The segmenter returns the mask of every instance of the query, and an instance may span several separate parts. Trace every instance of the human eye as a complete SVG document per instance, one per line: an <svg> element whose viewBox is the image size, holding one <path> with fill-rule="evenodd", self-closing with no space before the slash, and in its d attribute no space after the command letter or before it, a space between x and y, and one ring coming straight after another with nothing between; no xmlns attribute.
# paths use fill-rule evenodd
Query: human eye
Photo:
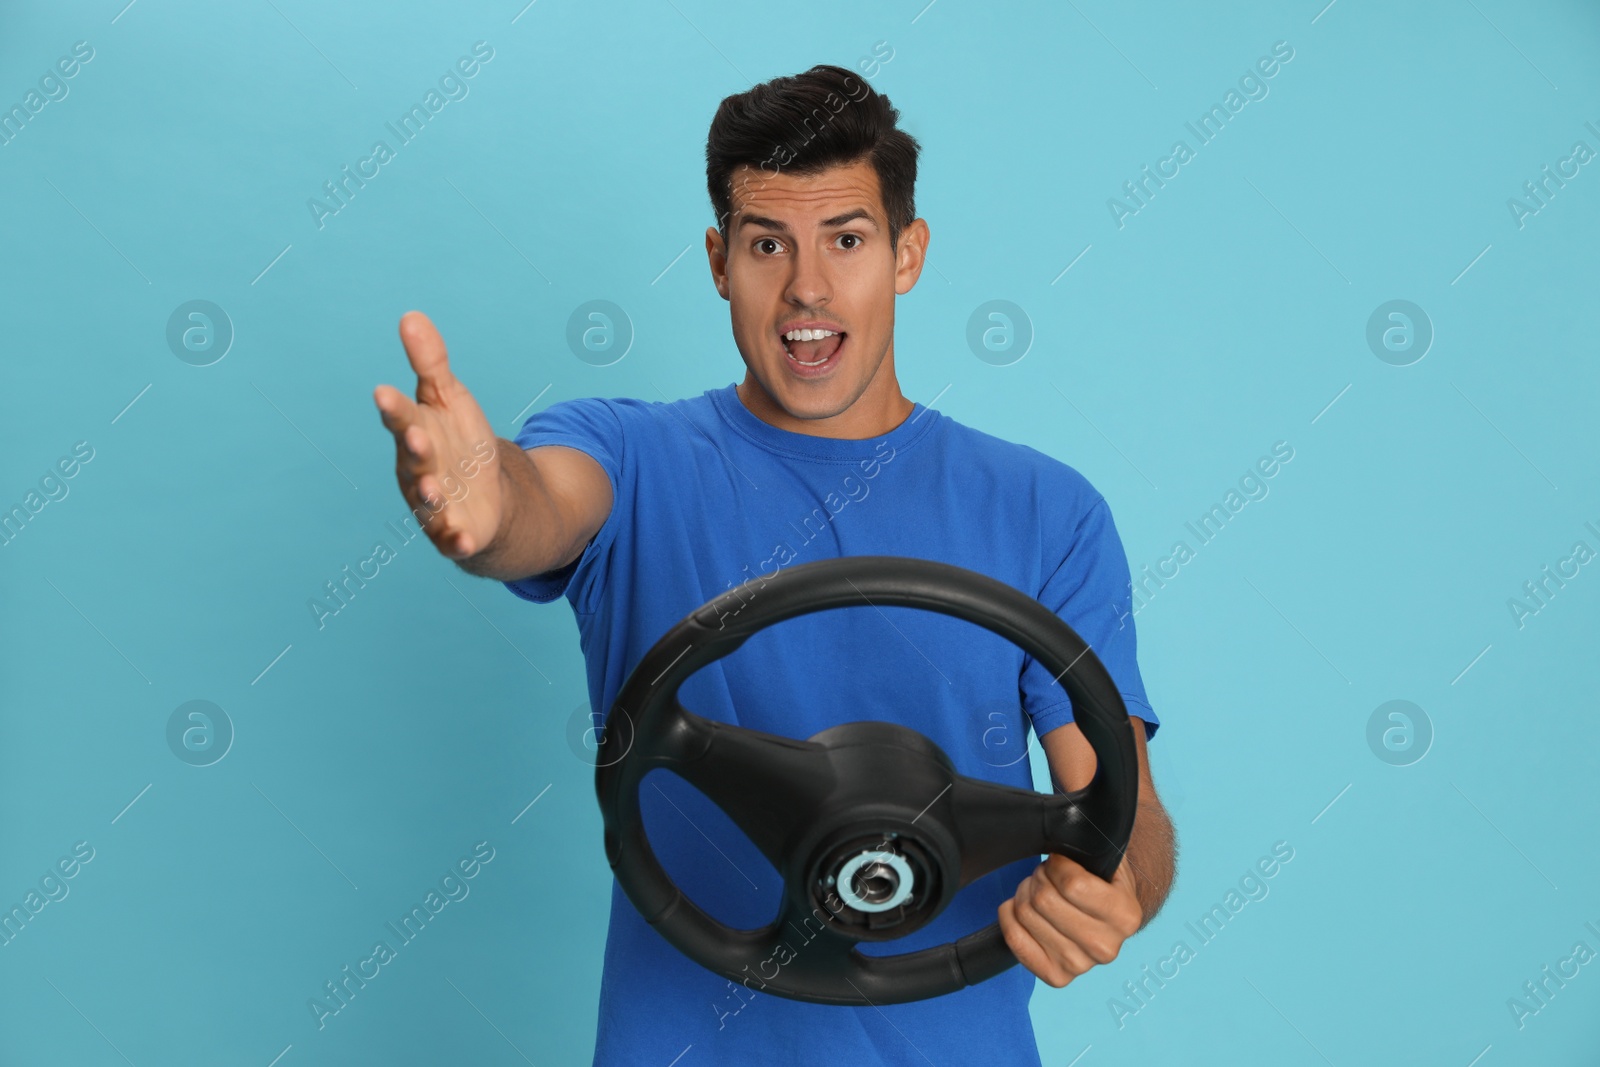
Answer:
<svg viewBox="0 0 1600 1067"><path fill-rule="evenodd" d="M850 251L860 247L863 242L861 235L853 233L841 233L835 241L848 239L856 243L844 250Z"/></svg>
<svg viewBox="0 0 1600 1067"><path fill-rule="evenodd" d="M781 250L781 243L774 238L767 236L757 238L753 245L759 254L768 254L763 251L763 246L768 245L772 245Z"/></svg>

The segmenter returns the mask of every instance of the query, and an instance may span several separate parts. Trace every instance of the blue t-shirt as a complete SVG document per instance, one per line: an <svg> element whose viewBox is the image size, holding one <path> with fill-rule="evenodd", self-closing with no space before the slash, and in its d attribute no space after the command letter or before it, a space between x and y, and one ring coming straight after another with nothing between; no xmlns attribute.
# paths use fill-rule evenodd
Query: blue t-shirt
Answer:
<svg viewBox="0 0 1600 1067"><path fill-rule="evenodd" d="M578 559L558 571L505 584L535 603L566 595L578 624L592 708L609 710L634 667L662 635L692 610L757 575L823 558L888 554L941 561L981 572L1029 594L1063 617L1104 662L1131 713L1157 728L1138 668L1128 566L1107 503L1080 472L1032 448L987 435L919 404L901 425L873 439L843 440L784 431L754 416L731 385L676 402L589 398L560 402L529 417L514 441L524 448L554 444L580 449L598 461L612 483L613 510ZM912 727L938 743L961 774L1032 789L1026 730L1041 736L1072 720L1070 699L1045 669L1011 642L972 623L916 608L863 606L816 612L773 625L684 681L682 705L703 717L799 739L844 722L877 718ZM1027 1003L1037 980L1023 966L943 997L877 1008L813 1004L751 990L692 962L655 932L614 881L598 1016L596 1064L663 1067L685 1052L679 1066L844 1063L855 1065L1039 1064ZM782 895L779 874L722 811L680 778L658 768L640 785L641 810L654 851L669 875L706 913L736 928L760 928L776 916ZM1039 861L1023 859L973 882L927 927L894 941L861 943L864 955L897 954L951 941L988 925Z"/></svg>

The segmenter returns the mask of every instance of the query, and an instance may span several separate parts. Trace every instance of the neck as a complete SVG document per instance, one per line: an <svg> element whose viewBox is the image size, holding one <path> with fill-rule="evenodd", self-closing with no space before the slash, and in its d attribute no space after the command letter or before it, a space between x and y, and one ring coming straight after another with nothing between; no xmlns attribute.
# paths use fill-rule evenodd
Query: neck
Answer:
<svg viewBox="0 0 1600 1067"><path fill-rule="evenodd" d="M736 390L744 406L764 422L790 432L837 439L856 440L881 436L901 425L911 413L915 405L902 394L892 374L888 375L885 387L880 389L878 379L845 410L835 415L822 418L797 418L779 404L749 370Z"/></svg>
<svg viewBox="0 0 1600 1067"><path fill-rule="evenodd" d="M837 439L858 440L881 436L901 425L911 414L914 404L902 394L895 371L893 343L865 390L842 412L823 418L801 418L792 414L776 401L756 376L747 368L746 376L736 389L745 407L764 422L790 432Z"/></svg>

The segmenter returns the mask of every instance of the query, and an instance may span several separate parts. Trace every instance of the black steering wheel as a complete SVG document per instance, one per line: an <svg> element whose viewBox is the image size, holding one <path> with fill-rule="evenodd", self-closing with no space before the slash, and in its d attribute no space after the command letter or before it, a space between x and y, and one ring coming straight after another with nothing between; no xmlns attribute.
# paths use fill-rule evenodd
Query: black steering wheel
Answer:
<svg viewBox="0 0 1600 1067"><path fill-rule="evenodd" d="M971 570L935 561L887 556L852 556L797 565L770 579L754 579L692 611L661 638L630 674L608 716L604 745L625 747L624 756L599 762L595 781L603 817L605 851L615 877L641 915L681 952L720 975L790 999L844 1005L899 1003L943 995L996 976L1017 963L996 922L954 942L898 955L864 955L856 943L895 939L926 925L968 884L1003 865L1050 851L1070 857L1107 881L1122 859L1134 821L1138 783L1137 751L1125 705L1105 667L1076 633L1044 605L1009 585ZM922 733L899 725L871 720L835 726L802 741L708 720L682 707L677 689L694 671L736 650L753 634L785 619L826 609L871 604L929 609L977 624L1021 646L1065 686L1077 723L1098 757L1094 780L1082 790L1052 796L957 774L948 756ZM783 902L772 924L751 931L731 928L699 909L672 881L649 846L638 791L645 774L666 767L702 791L738 825L785 879Z"/></svg>

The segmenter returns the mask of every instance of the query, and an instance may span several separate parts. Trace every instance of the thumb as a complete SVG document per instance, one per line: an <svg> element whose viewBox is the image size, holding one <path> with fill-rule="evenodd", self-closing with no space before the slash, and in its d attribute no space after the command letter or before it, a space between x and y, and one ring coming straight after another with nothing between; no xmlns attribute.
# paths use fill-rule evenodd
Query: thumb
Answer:
<svg viewBox="0 0 1600 1067"><path fill-rule="evenodd" d="M447 350L442 337L430 319L420 311L411 310L400 319L399 332L409 361L418 378L416 398L421 403L438 404L442 401L445 389L453 383L454 379L449 367Z"/></svg>

